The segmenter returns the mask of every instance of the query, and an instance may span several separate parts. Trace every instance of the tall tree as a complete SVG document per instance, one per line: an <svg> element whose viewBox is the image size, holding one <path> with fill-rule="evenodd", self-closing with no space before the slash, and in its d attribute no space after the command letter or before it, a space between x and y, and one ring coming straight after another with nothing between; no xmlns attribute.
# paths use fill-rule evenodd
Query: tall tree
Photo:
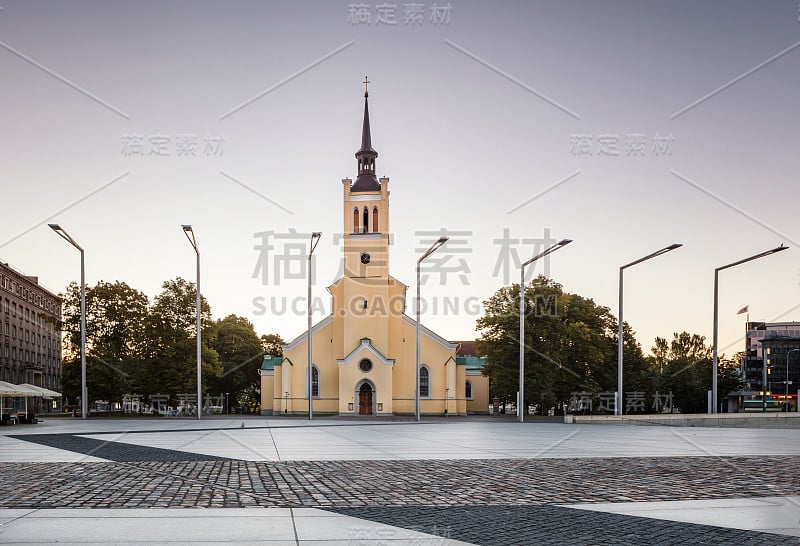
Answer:
<svg viewBox="0 0 800 546"><path fill-rule="evenodd" d="M101 280L94 286L86 287L86 337L87 355L93 355L109 361L121 362L133 356L140 354L145 344L145 324L148 314L148 299L145 294L120 281L109 283ZM62 328L65 333L64 352L66 359L79 357L80 341L80 286L74 282L68 285L66 293L62 295L64 299Z"/></svg>
<svg viewBox="0 0 800 546"><path fill-rule="evenodd" d="M565 292L560 284L540 276L525 287L526 310L525 319L525 392L526 404L536 404L543 412L554 406L558 409L575 391L585 391L594 394L604 391L614 391L616 386L616 321L608 308L596 305L591 299ZM477 341L479 353L487 358L485 373L492 377L493 395L513 400L518 389L519 343L519 285L500 288L485 304L486 314L476 322L482 335ZM641 366L644 360L639 346L627 324L624 331L625 341L626 366Z"/></svg>
<svg viewBox="0 0 800 546"><path fill-rule="evenodd" d="M256 333L252 324L249 320L232 314L215 322L210 329L208 343L218 354L222 369L222 374L211 381L210 388L216 392L222 392L229 393L229 401L238 400L238 395L247 388L257 385L260 381L259 371L264 353L260 339Z"/></svg>
<svg viewBox="0 0 800 546"><path fill-rule="evenodd" d="M117 401L129 390L132 376L135 372L146 342L145 325L148 315L148 299L146 295L123 282L112 283L100 281L94 286L86 287L86 335L87 389L90 401L98 400ZM64 295L64 307L62 326L65 332L63 382L65 394L70 397L78 397L80 393L80 286L72 282Z"/></svg>
<svg viewBox="0 0 800 546"><path fill-rule="evenodd" d="M265 354L275 357L276 356L283 356L283 351L282 346L286 343L280 335L276 334L263 334L260 338L262 349Z"/></svg>
<svg viewBox="0 0 800 546"><path fill-rule="evenodd" d="M195 285L181 278L163 282L161 293L156 297L149 316L146 329L148 340L148 346L145 355L147 362L139 379L138 387L145 393L179 394L184 393L190 394L196 392L196 292ZM222 370L217 352L208 346L208 332L211 325L211 315L209 303L201 295L201 330L203 334L201 355L203 382L206 391L209 380L221 376Z"/></svg>
<svg viewBox="0 0 800 546"><path fill-rule="evenodd" d="M683 413L705 413L707 409L707 392L712 388L712 347L706 344L704 336L684 332L674 333L672 341L657 337L653 348L651 360L658 378L657 387L660 395L672 394L674 406ZM718 364L718 391L721 399L729 392L740 388L741 381L738 362L721 355Z"/></svg>

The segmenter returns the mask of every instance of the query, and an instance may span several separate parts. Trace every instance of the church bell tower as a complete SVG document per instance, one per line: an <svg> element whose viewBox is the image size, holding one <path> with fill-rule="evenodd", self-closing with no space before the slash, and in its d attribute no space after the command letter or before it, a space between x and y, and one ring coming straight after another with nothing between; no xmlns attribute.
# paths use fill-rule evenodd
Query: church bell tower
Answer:
<svg viewBox="0 0 800 546"><path fill-rule="evenodd" d="M365 78L364 106L361 145L355 155L357 161L358 175L354 183L351 179L343 179L343 213L344 269L342 301L334 302L334 312L345 318L345 347L350 346L361 338L375 336L374 343L385 347L388 343L388 319L385 328L376 323L391 314L389 263L389 177L376 178L376 160L379 153L372 147L368 97L368 82Z"/></svg>

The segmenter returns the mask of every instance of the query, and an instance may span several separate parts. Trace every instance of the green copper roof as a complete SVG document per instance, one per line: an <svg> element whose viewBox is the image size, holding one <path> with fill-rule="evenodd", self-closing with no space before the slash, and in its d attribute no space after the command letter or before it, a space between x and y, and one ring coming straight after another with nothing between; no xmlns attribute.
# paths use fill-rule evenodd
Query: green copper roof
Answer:
<svg viewBox="0 0 800 546"><path fill-rule="evenodd" d="M485 360L481 357L469 356L457 356L456 361L458 365L465 365L467 370L482 370L485 364Z"/></svg>
<svg viewBox="0 0 800 546"><path fill-rule="evenodd" d="M274 366L280 366L284 357L273 357L265 356L262 361L261 370L265 371L274 370Z"/></svg>

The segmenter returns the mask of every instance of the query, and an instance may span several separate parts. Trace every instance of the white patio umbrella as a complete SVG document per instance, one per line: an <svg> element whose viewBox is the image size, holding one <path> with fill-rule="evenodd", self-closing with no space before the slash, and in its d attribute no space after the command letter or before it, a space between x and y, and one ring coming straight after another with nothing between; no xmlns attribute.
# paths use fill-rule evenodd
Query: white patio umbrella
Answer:
<svg viewBox="0 0 800 546"><path fill-rule="evenodd" d="M3 400L5 396L20 397L24 397L25 401L26 415L27 413L27 398L43 396L43 394L37 390L39 388L28 385L16 385L2 381L0 381L0 414L3 414Z"/></svg>
<svg viewBox="0 0 800 546"><path fill-rule="evenodd" d="M63 395L60 393L46 388L24 383L19 386L31 391L38 392L40 396L44 399L60 398ZM27 413L27 397L26 399L26 415Z"/></svg>
<svg viewBox="0 0 800 546"><path fill-rule="evenodd" d="M57 398L62 397L61 393L42 387L37 386L25 383L26 384L20 384L19 387L32 392L38 393L38 396L45 398Z"/></svg>

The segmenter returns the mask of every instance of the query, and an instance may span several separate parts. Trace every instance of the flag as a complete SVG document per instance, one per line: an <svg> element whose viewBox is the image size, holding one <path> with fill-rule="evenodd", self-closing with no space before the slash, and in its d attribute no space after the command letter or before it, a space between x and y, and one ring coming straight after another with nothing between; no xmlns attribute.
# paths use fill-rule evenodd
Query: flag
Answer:
<svg viewBox="0 0 800 546"><path fill-rule="evenodd" d="M737 312L737 315L749 312L749 305L744 307Z"/></svg>

